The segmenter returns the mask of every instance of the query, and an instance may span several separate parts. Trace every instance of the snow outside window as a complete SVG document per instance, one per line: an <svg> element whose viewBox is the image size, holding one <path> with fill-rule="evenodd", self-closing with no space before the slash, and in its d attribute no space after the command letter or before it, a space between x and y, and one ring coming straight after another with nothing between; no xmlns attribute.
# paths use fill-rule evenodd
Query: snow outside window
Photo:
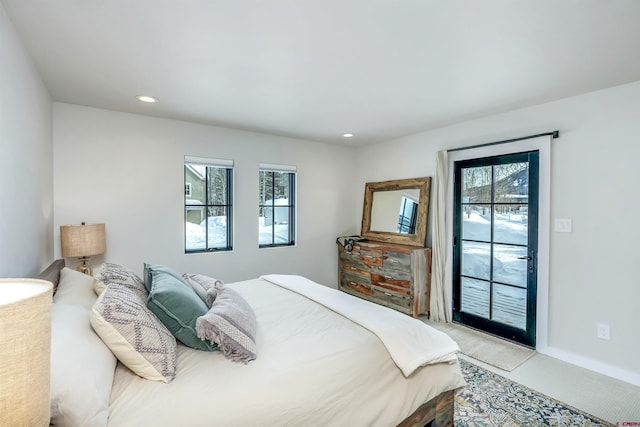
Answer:
<svg viewBox="0 0 640 427"><path fill-rule="evenodd" d="M271 165L261 164L259 175L259 210L258 214L259 226L259 247L291 246L295 244L295 198L296 168L292 166Z"/></svg>
<svg viewBox="0 0 640 427"><path fill-rule="evenodd" d="M208 252L232 249L232 213L233 161L185 156L184 169L185 191L184 205L185 225L185 253Z"/></svg>

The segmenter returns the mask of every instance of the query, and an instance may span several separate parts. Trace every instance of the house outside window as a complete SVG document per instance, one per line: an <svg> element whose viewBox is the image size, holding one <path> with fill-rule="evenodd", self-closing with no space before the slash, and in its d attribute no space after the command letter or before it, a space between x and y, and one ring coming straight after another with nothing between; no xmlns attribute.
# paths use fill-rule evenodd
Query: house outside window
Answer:
<svg viewBox="0 0 640 427"><path fill-rule="evenodd" d="M270 164L260 164L259 176L259 248L295 245L296 215L296 167Z"/></svg>
<svg viewBox="0 0 640 427"><path fill-rule="evenodd" d="M232 233L233 227L233 160L227 160L185 156L184 165L184 183L185 193L184 197L185 239L185 253L208 252L224 250L231 250L233 245Z"/></svg>

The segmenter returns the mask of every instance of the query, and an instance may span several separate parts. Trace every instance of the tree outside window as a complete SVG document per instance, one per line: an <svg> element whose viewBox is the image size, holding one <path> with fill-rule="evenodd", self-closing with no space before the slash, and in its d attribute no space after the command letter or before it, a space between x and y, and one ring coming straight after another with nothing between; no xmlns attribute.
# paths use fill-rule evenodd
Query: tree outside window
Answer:
<svg viewBox="0 0 640 427"><path fill-rule="evenodd" d="M232 195L233 161L185 157L184 171L185 187L185 253L227 250L232 250Z"/></svg>
<svg viewBox="0 0 640 427"><path fill-rule="evenodd" d="M264 167L259 170L259 247L291 246L295 244L295 187L296 175L295 170L288 166L286 171Z"/></svg>

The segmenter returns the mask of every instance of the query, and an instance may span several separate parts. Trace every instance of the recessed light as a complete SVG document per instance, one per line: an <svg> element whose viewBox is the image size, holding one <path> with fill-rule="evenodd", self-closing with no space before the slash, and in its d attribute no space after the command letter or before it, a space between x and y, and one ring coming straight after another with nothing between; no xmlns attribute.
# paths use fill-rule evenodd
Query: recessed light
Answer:
<svg viewBox="0 0 640 427"><path fill-rule="evenodd" d="M156 103L157 101L157 99L153 97L145 95L138 95L137 98L140 101L147 103Z"/></svg>
<svg viewBox="0 0 640 427"><path fill-rule="evenodd" d="M346 133L342 135L345 138L350 138L354 136L354 135L350 133Z"/></svg>

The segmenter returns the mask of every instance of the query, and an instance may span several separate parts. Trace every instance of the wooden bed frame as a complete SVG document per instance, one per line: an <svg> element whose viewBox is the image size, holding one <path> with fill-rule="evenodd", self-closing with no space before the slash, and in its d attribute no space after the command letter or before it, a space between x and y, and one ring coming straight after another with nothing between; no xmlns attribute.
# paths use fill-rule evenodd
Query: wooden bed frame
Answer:
<svg viewBox="0 0 640 427"><path fill-rule="evenodd" d="M399 422L398 427L421 427L425 426L436 427L448 427L453 426L454 408L454 390L444 392L423 404L419 408L400 423ZM54 293L60 280L60 272L65 266L65 259L56 260L37 276L38 279L50 281L53 285Z"/></svg>

